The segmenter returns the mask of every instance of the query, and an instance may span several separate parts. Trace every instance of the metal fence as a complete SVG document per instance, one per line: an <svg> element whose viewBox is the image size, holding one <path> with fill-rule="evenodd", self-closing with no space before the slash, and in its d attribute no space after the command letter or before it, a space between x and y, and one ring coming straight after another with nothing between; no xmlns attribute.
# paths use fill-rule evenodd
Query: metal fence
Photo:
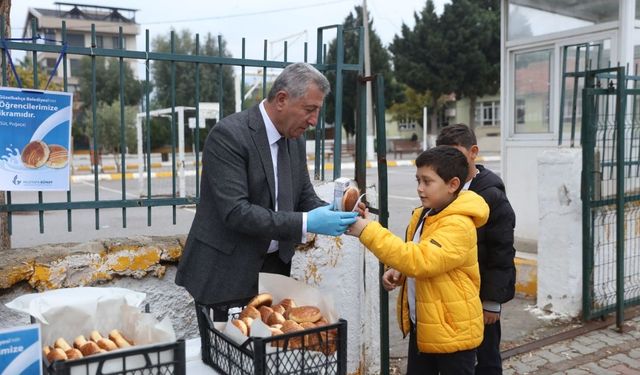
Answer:
<svg viewBox="0 0 640 375"><path fill-rule="evenodd" d="M639 77L626 75L623 67L587 71L584 76L584 89L582 93L582 142L583 160L582 183L583 218L583 318L592 319L615 311L617 324L621 328L624 318L624 307L640 304L640 105L640 90L636 88Z"/></svg>
<svg viewBox="0 0 640 375"><path fill-rule="evenodd" d="M151 51L149 31L145 32L145 51L124 49L122 27L119 31L119 49L96 48L96 25L91 26L92 47L68 46L66 23L62 20L62 40L57 43L38 43L38 27L34 18L31 25L32 40L27 42L8 39L2 34L3 46L12 51L25 51L33 62L33 79L37 88L39 81L47 78L38 76L38 54L43 52L66 53L62 55L61 66L63 73L62 83L64 91L68 91L67 54L86 56L91 59L92 79L91 125L92 129L92 154L99 155L100 142L98 129L101 125L96 116L96 57L108 57L117 59L120 74L117 78L120 89L120 98L124 97L124 65L131 60L143 63L145 67L143 106L145 113L143 120L145 159L146 170L139 170L146 184L145 196L133 198L127 193L135 189L128 185L125 155L125 135L124 102L120 100L121 111L120 128L121 199L101 199L98 167L93 169L94 200L74 200L73 188L66 193L66 199L62 201L45 200L42 192L38 192L36 201L28 203L17 203L13 201L11 192L7 192L6 204L0 206L0 212L7 212L10 234L12 230L12 214L24 212L39 212L39 233L44 233L46 211L67 211L67 231L72 232L72 210L91 209L95 211L95 228L100 229L100 209L122 208L122 228L127 227L127 209L146 207L147 225L152 226L152 207L172 206L174 225L176 221L176 206L197 204L199 200L200 169L201 165L199 147L200 139L207 135L200 132L200 69L208 64L240 67L241 97L244 102L245 84L245 69L250 67L261 68L263 73L263 97L266 97L267 77L270 71L282 69L291 62L287 61L288 49L284 41L284 57L282 61L267 60L267 40L264 44L264 60L245 59L245 40L242 41L242 58L202 55L199 38L196 34L195 54L180 54L174 52L174 31L171 32L171 53ZM150 67L156 62L169 62L171 66L171 109L170 113L171 139L170 151L171 171L171 191L169 196L155 196L152 186L151 155L150 106ZM360 28L346 31L341 24L317 29L317 59L314 66L324 73L335 71L334 93L335 99L335 129L341 129L343 73L347 71L363 72L363 34ZM193 79L195 83L195 116L196 126L194 131L195 163L195 194L190 195L178 194L178 178L184 165L176 156L177 104L175 99L176 67L178 63L194 64L195 68ZM324 116L320 119L316 133L315 160L315 177L324 179L324 147L325 121ZM344 52L343 35L348 32L358 33L360 42L359 62L354 64L344 63ZM336 30L336 61L326 61L324 35L327 30ZM333 178L339 177L341 172L341 132L336 130L334 143ZM2 85L8 86L10 72L4 48L2 48ZM222 76L218 78L219 102L222 103L225 95ZM307 61L307 42L304 46L304 61ZM362 161L359 175L364 176ZM364 138L357 143L364 145ZM4 31L4 19L1 26Z"/></svg>

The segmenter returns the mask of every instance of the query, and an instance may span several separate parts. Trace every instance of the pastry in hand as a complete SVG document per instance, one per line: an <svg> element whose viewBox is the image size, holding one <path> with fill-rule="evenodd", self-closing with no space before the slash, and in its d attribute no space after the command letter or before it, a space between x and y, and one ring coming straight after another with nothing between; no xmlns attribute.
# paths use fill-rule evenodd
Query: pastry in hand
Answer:
<svg viewBox="0 0 640 375"><path fill-rule="evenodd" d="M356 204L360 195L359 189L354 186L349 186L344 192L342 199L342 205L343 211L349 212L353 211Z"/></svg>

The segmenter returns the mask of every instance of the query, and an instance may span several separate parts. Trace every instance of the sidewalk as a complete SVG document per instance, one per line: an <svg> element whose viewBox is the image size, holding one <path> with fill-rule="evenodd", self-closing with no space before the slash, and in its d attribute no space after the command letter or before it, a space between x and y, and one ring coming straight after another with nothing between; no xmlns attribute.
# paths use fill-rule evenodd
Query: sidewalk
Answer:
<svg viewBox="0 0 640 375"><path fill-rule="evenodd" d="M640 374L640 315L626 322L627 328L625 333L620 333L615 330L615 325L588 333L550 345L534 351L509 358L503 364L504 374L533 374L540 375L563 374L596 374L600 375L617 374Z"/></svg>
<svg viewBox="0 0 640 375"><path fill-rule="evenodd" d="M626 321L625 333L620 333L615 330L615 324L589 331L589 325L596 326L599 322L584 324L576 320L571 321L554 319L533 308L534 300L517 297L503 306L503 315L501 321L502 334L503 370L504 375L536 374L534 375L583 374L610 375L617 374L633 374L640 375L640 316L636 309L635 317ZM403 340L397 327L395 316L395 292L390 294L390 353L391 373L396 375L405 374L408 339ZM540 340L556 342L540 347ZM523 353L510 356L514 351ZM537 346L529 350L527 346ZM633 314L625 312L629 317ZM559 341L563 337L568 337Z"/></svg>

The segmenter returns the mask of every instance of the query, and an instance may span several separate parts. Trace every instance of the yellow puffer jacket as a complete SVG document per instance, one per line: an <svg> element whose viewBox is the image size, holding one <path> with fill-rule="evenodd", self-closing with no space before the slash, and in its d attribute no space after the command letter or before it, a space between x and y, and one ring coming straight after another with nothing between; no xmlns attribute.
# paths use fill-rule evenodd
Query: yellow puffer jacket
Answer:
<svg viewBox="0 0 640 375"><path fill-rule="evenodd" d="M372 222L365 227L360 236L360 241L385 264L401 272L405 277L397 308L400 325L404 335L408 334L410 328L406 284L406 277L413 277L416 281L417 344L420 352L429 353L449 353L477 348L483 339L483 321L482 306L479 297L480 278L477 257L477 246L476 229L486 223L489 215L489 208L480 196L470 191L462 191L456 199L440 212L432 216L427 216L419 243L407 242L396 236L376 222ZM423 208L414 211L407 230L407 240L413 238Z"/></svg>

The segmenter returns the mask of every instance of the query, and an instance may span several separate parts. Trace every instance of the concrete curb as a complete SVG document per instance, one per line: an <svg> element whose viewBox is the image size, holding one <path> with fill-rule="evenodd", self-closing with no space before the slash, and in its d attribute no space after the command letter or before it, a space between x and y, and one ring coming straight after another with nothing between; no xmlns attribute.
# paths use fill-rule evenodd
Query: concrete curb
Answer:
<svg viewBox="0 0 640 375"><path fill-rule="evenodd" d="M517 253L514 261L516 268L516 293L521 296L528 297L537 297L537 254Z"/></svg>

